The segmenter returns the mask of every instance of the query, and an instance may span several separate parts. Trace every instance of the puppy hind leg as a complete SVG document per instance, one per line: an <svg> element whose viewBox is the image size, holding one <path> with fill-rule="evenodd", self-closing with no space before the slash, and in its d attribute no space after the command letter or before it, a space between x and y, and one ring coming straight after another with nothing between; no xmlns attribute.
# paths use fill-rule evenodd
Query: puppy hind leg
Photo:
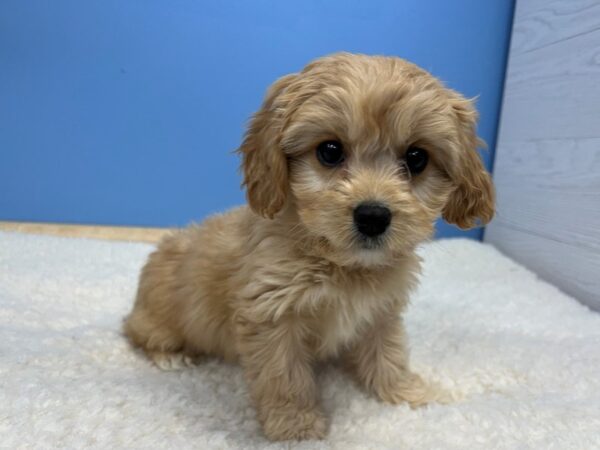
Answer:
<svg viewBox="0 0 600 450"><path fill-rule="evenodd" d="M183 369L189 367L195 367L198 363L198 359L183 352L166 352L155 351L151 352L148 352L148 355L153 362L162 370L167 371L171 371Z"/></svg>
<svg viewBox="0 0 600 450"><path fill-rule="evenodd" d="M162 370L176 370L187 366L191 366L195 364L195 359L190 355L184 353L184 342L182 337L164 323L162 323L140 308L134 308L134 311L125 319L124 326L124 333L133 345L142 349L151 360Z"/></svg>

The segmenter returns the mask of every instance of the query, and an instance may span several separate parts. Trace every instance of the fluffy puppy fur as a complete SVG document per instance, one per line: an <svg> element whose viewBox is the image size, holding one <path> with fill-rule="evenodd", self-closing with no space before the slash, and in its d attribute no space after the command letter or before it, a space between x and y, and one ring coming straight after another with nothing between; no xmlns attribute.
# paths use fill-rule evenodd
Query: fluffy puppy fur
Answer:
<svg viewBox="0 0 600 450"><path fill-rule="evenodd" d="M364 386L385 402L419 405L436 398L426 383L409 369L407 341L400 316L416 283L420 263L414 249L432 235L435 220L440 216L464 229L491 220L494 211L492 183L477 152L476 113L471 103L416 66L399 58L345 54L336 54L313 61L299 73L282 77L270 87L260 111L254 115L240 150L248 204L166 237L142 270L135 306L125 322L125 334L161 367L169 367L201 353L241 362L258 418L267 437L273 440L324 438L328 424L320 409L313 368L316 362L335 359L344 361ZM381 236L367 239L358 232L352 211L363 202L377 202L391 211L391 224ZM333 140L343 145L344 161L334 167L325 167L315 153L320 143ZM414 175L407 167L405 152L415 147L426 150L430 160L423 172Z"/></svg>

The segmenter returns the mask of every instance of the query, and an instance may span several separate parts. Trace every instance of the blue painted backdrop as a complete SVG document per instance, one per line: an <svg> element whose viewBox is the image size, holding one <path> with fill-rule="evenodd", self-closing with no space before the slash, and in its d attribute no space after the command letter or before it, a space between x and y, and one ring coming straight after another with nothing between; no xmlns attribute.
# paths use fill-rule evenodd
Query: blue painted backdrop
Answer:
<svg viewBox="0 0 600 450"><path fill-rule="evenodd" d="M248 116L258 107L266 87L279 76L298 70L312 58L339 50L395 55L414 61L468 96L479 96L480 134L491 146L485 160L490 163L495 138L512 10L512 0L461 0L303 1L95 0L1 0L0 5L0 220L41 221L162 226L181 225L242 202L237 157L230 152L238 146ZM456 234L454 227L442 225L441 235Z"/></svg>

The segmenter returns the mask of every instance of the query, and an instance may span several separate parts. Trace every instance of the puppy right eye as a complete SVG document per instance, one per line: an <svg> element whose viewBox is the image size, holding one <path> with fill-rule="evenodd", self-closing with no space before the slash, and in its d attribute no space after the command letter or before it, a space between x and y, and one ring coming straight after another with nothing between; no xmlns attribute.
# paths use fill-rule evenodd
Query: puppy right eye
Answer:
<svg viewBox="0 0 600 450"><path fill-rule="evenodd" d="M316 152L317 158L322 165L328 167L334 167L339 165L345 161L345 155L342 144L339 141L331 140L329 141L325 141L321 143L317 146Z"/></svg>

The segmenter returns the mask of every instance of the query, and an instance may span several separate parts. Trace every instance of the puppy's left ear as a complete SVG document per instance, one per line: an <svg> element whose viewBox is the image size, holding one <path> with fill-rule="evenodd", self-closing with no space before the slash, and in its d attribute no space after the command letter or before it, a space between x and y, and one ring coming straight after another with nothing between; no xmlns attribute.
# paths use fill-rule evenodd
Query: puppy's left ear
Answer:
<svg viewBox="0 0 600 450"><path fill-rule="evenodd" d="M283 77L276 81L269 89L260 110L253 116L243 141L238 151L242 156L242 169L244 177L243 184L246 188L248 202L252 210L263 217L272 218L284 205L287 197L288 189L288 172L287 159L280 145L283 123L282 115L285 104L281 96L297 76L293 74Z"/></svg>
<svg viewBox="0 0 600 450"><path fill-rule="evenodd" d="M477 137L476 130L478 115L471 101L466 99L454 92L450 91L450 97L451 105L457 121L460 146L459 155L449 171L452 179L456 186L443 210L442 214L445 220L458 226L463 229L467 229L477 226L478 224L485 225L493 218L495 207L495 193L490 175L486 170L477 149L478 145L484 143Z"/></svg>

